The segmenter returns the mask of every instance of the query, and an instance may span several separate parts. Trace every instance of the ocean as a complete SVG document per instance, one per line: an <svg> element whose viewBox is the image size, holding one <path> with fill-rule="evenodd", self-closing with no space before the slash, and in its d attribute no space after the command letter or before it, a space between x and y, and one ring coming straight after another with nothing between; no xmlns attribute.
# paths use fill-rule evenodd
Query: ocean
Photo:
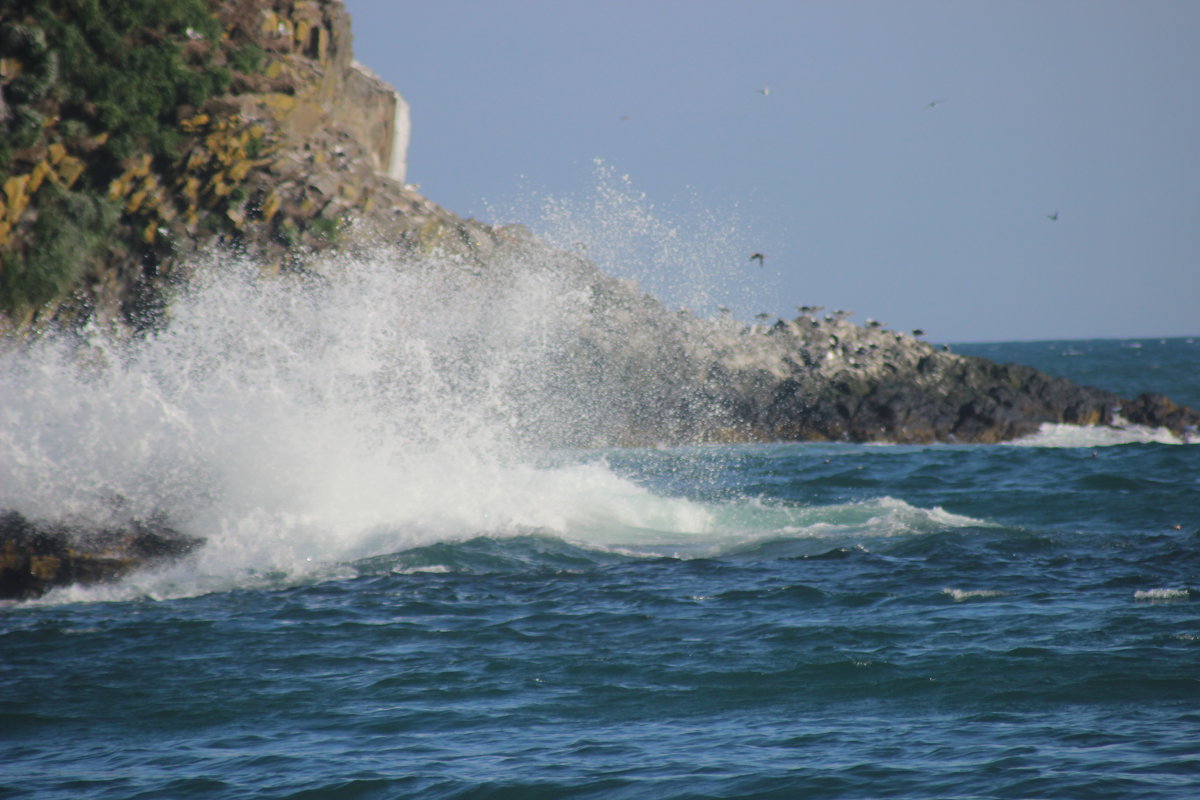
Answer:
<svg viewBox="0 0 1200 800"><path fill-rule="evenodd" d="M1200 450L1159 431L1046 428L1030 439L1003 445L796 443L589 450L540 448L507 435L517 391L536 374L537 347L562 321L522 312L562 293L539 277L500 297L463 283L445 297L368 265L321 289L320 300L237 277L216 280L176 306L166 329L138 345L118 345L96 330L82 344L48 339L0 357L0 505L34 517L160 514L209 543L185 562L108 585L60 589L36 600L0 605L0 798L97 798L513 798L1192 798L1200 795ZM1023 363L1125 395L1154 391L1200 406L1199 338L953 345L955 351ZM378 310L406 306L403 320Z"/></svg>

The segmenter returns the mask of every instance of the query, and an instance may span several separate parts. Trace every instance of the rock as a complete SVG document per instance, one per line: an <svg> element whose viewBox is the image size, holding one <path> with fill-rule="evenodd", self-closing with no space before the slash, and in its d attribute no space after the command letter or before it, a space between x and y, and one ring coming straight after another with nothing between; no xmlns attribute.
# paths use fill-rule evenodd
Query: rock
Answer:
<svg viewBox="0 0 1200 800"><path fill-rule="evenodd" d="M182 558L203 544L202 540L179 533L159 521L131 521L126 526L89 528L82 525L32 521L15 511L0 512L0 599L19 600L36 597L53 588L74 583L91 584L115 580L135 570Z"/></svg>
<svg viewBox="0 0 1200 800"><path fill-rule="evenodd" d="M1159 394L1145 393L1140 395L1132 401L1122 403L1119 410L1121 417L1134 424L1167 428L1186 441L1195 441L1200 433L1200 412L1176 404L1168 398Z"/></svg>
<svg viewBox="0 0 1200 800"><path fill-rule="evenodd" d="M822 317L820 306L800 306L797 319L753 326L676 314L622 281L606 276L577 252L555 251L518 224L497 228L457 217L404 184L407 106L394 89L353 60L349 14L341 0L246 1L210 4L222 35L220 42L180 42L189 54L207 52L238 68L228 93L176 107L177 156L132 153L117 163L103 162L108 130L91 135L97 109L58 108L38 135L44 140L15 159L0 190L0 250L29 246L39 206L49 202L48 185L85 188L104 177L106 198L121 215L111 236L92 236L93 252L59 300L0 316L0 332L100 322L132 331L156 326L173 293L207 262L198 256L227 245L275 271L307 269L308 260L330 249L387 244L418 260L435 251L495 286L510 278L519 264L538 264L573 282L593 300L569 333L546 386L529 387L559 414L525 423L550 445L594 445L728 441L801 440L998 442L1031 433L1042 423L1112 424L1118 417L1193 437L1200 428L1200 414L1149 394L1131 401L1022 367L957 356L871 320L858 327L841 311ZM87 126L72 125L58 114L85 114ZM257 67L242 58L249 52L261 53ZM78 238L73 224L65 227L64 239Z"/></svg>

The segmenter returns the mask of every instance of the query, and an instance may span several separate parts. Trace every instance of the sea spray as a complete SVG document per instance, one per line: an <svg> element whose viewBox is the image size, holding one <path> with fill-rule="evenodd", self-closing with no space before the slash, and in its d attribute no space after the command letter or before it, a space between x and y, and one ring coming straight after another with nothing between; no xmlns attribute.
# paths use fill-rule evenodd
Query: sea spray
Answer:
<svg viewBox="0 0 1200 800"><path fill-rule="evenodd" d="M738 337L731 320L667 313L659 301L598 270L586 258L501 229L502 248L484 263L467 257L414 254L366 244L285 275L264 276L257 265L231 256L199 264L155 330L130 339L98 328L7 344L0 353L0 506L36 519L69 519L84 525L118 524L131 519L160 519L208 544L177 568L126 580L119 588L74 591L160 596L343 574L347 563L439 542L532 535L635 554L709 555L772 539L820 539L819 547L864 535L918 534L943 527L938 514L885 498L883 507L810 512L736 496L713 501L678 496L610 466L602 454L586 450L561 459L544 458L554 448L680 440L722 422L719 399L709 394L710 343ZM602 238L620 232L601 220Z"/></svg>
<svg viewBox="0 0 1200 800"><path fill-rule="evenodd" d="M719 214L685 199L675 204L683 207L677 212L662 208L637 187L633 179L602 159L594 159L591 189L576 195L530 194L509 204L490 206L489 213L498 223L510 219L530 220L537 237L557 248L584 256L604 273L631 282L659 300L670 309L683 310L702 318L714 318L722 308L730 308L735 315L748 319L767 301L770 272L750 265L749 225L732 210Z"/></svg>
<svg viewBox="0 0 1200 800"><path fill-rule="evenodd" d="M529 454L571 438L588 441L596 424L610 425L624 398L640 393L627 372L625 382L576 383L581 323L596 319L596 288L547 259L501 260L484 276L476 264L440 256L414 260L381 248L330 259L301 274L264 277L255 265L232 257L197 268L192 284L171 304L161 329L131 340L94 329L8 345L0 356L0 448L0 506L38 519L72 518L88 525L156 516L209 543L193 562L203 574L296 573L324 565L449 539L540 531L581 533L613 524L622 528L703 531L706 514L687 502L627 502L648 493L598 465L534 466ZM605 324L621 325L620 314L605 316Z"/></svg>

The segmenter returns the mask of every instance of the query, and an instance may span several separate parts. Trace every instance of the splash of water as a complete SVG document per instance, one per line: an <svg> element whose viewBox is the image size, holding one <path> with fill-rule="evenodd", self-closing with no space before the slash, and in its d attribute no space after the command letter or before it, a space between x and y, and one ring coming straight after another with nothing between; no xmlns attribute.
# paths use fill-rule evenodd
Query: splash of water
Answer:
<svg viewBox="0 0 1200 800"><path fill-rule="evenodd" d="M683 501L651 501L648 493L596 463L535 467L529 453L570 433L586 440L588 422L602 419L614 396L564 384L560 370L577 355L580 323L596 313L596 291L586 275L537 259L480 266L445 256L415 259L378 249L327 261L305 276L260 277L255 265L232 259L198 268L194 284L171 305L166 326L143 339L124 340L91 328L81 336L50 336L0 352L0 506L34 518L109 524L158 515L182 531L208 540L199 557L202 571L225 573L280 570L286 573L437 541L529 531L586 531L613 521L620 527L702 531L707 515Z"/></svg>
<svg viewBox="0 0 1200 800"><path fill-rule="evenodd" d="M1182 444L1189 443L1165 428L1153 428L1124 422L1118 417L1113 426L1087 426L1047 423L1043 423L1037 432L1006 444L1010 446L1077 448L1116 446L1135 443Z"/></svg>
<svg viewBox="0 0 1200 800"><path fill-rule="evenodd" d="M416 258L377 247L330 259L306 274L264 278L253 264L232 258L202 266L188 290L172 302L162 330L132 341L89 328L80 336L48 336L0 350L0 506L36 518L104 525L153 516L208 543L184 565L84 594L185 594L233 586L276 574L289 578L336 574L347 562L438 542L539 533L592 546L678 554L714 553L749 538L822 534L829 517L744 503L716 506L656 494L611 470L599 454L550 462L534 457L547 446L592 438L634 399L655 405L680 383L655 347L690 330L646 320L677 319L655 303L543 248L484 266L445 256ZM596 351L626 346L637 360L594 371ZM891 517L927 513L907 506L849 524L893 528Z"/></svg>
<svg viewBox="0 0 1200 800"><path fill-rule="evenodd" d="M694 206L683 211L684 222L660 207L636 187L631 177L598 157L593 163L592 190L579 196L534 195L509 207L492 207L489 212L494 219L534 219L537 236L553 246L586 257L604 273L630 281L661 300L668 308L687 310L703 318L715 316L719 308L729 307L742 318L751 318L765 288L760 276L748 281L748 257L752 249L746 242L748 226L731 211L721 215Z"/></svg>

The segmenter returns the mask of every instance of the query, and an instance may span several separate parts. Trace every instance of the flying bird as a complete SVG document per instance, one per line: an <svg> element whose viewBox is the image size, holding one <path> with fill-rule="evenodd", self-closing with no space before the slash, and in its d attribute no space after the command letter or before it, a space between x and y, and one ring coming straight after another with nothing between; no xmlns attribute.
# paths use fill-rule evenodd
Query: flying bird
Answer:
<svg viewBox="0 0 1200 800"><path fill-rule="evenodd" d="M935 100L928 103L926 107L931 109L947 101L943 100Z"/></svg>
<svg viewBox="0 0 1200 800"><path fill-rule="evenodd" d="M1059 217L1059 213L1057 210L1051 214L1046 217L1052 221L1057 221Z"/></svg>
<svg viewBox="0 0 1200 800"><path fill-rule="evenodd" d="M757 260L759 262L759 266L762 267L764 263L765 258L764 254L756 252L752 254L749 258L749 260L753 261Z"/></svg>
<svg viewBox="0 0 1200 800"><path fill-rule="evenodd" d="M759 90L759 91L762 95L767 96L770 94L770 90L769 86L766 86Z"/></svg>

